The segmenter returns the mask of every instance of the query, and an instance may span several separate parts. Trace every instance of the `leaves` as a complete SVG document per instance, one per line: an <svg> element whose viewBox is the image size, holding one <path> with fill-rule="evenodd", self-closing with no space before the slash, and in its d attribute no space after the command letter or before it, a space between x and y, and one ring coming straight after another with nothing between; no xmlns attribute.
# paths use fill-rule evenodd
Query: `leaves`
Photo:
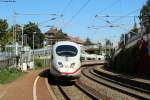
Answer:
<svg viewBox="0 0 150 100"><path fill-rule="evenodd" d="M4 19L0 19L0 33L1 37L4 33L5 34L6 31L7 33L8 25L8 24L6 19L2 20Z"/></svg>
<svg viewBox="0 0 150 100"><path fill-rule="evenodd" d="M4 49L5 45L11 43L12 41L12 35L8 30L8 24L6 19L0 19L0 44L2 47L2 51Z"/></svg>
<svg viewBox="0 0 150 100"><path fill-rule="evenodd" d="M22 33L21 35L22 31L21 25L18 25L18 24L14 26L10 26L12 27L8 29L8 24L6 19L0 19L0 44L3 48L2 49L4 48L6 44L12 44L13 42L13 30L15 27L16 37L16 42L21 42L22 40ZM32 48L33 48L33 34L36 36L34 37L35 39L34 44L35 42L35 48L39 48L43 47L44 35L45 34L42 34L40 29L37 24L36 24L32 22L27 23L29 24L24 25L23 30L24 36L26 33L27 38L26 36L27 40L27 44ZM34 34L35 33L37 34Z"/></svg>
<svg viewBox="0 0 150 100"><path fill-rule="evenodd" d="M150 24L150 0L147 1L147 2L143 7L140 12L140 18L142 22L141 21L142 26L143 24L146 29L146 33L150 32L150 28L149 30Z"/></svg>
<svg viewBox="0 0 150 100"><path fill-rule="evenodd" d="M27 42L30 47L33 48L33 33L34 35L34 48L37 49L35 48L39 48L43 47L44 35L45 34L42 34L40 29L37 24L36 24L32 22L27 23L29 24L24 25L24 31L23 29L25 35L26 33L27 36Z"/></svg>

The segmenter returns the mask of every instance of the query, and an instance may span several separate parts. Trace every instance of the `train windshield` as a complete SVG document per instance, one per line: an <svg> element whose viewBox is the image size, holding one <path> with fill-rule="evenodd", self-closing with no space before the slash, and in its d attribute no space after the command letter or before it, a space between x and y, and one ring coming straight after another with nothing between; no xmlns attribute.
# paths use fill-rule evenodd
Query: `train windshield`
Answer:
<svg viewBox="0 0 150 100"><path fill-rule="evenodd" d="M69 45L61 45L56 48L56 52L59 56L63 56L72 57L77 55L78 51L76 47Z"/></svg>

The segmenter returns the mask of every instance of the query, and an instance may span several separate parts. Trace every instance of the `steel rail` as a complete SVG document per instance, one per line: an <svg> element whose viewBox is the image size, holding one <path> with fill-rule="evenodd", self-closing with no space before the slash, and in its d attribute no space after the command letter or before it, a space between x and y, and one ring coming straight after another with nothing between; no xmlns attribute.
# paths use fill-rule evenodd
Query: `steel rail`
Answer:
<svg viewBox="0 0 150 100"><path fill-rule="evenodd" d="M147 83L146 86L149 88L143 87L143 88L141 87L145 84L143 84L140 82L132 80L126 79L122 77L112 76L105 73L100 74L100 71L99 73L94 69L95 70L90 70L90 74L91 73L97 77L102 78L106 80L110 81L117 84L122 85L126 87L134 89L138 91L144 92L145 93L150 94L150 89L149 86L150 88L150 84L148 85ZM127 82L128 81L130 82Z"/></svg>
<svg viewBox="0 0 150 100"><path fill-rule="evenodd" d="M100 100L100 98L94 94L84 87L78 82L77 83L76 81L75 86L87 95L93 100Z"/></svg>
<svg viewBox="0 0 150 100"><path fill-rule="evenodd" d="M142 99L146 100L144 99L148 100L146 99L150 99L150 98L149 94L144 94L138 91L124 86L120 84L120 85L107 80L106 80L94 75L94 77L90 76L93 75L92 73L86 71L86 73L84 69L84 72L82 69L82 74L88 78L95 82L103 85L111 88L118 91L126 94L136 98L144 100ZM86 70L88 70L88 71L92 68ZM137 93L138 94L135 93L136 91ZM91 74L91 75L87 75L90 74Z"/></svg>

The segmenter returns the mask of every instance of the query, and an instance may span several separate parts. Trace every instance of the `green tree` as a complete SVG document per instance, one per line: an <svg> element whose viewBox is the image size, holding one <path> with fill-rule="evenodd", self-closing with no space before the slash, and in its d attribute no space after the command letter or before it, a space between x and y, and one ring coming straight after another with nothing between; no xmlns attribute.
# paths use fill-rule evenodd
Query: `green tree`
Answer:
<svg viewBox="0 0 150 100"><path fill-rule="evenodd" d="M87 37L85 43L85 45L89 45L93 44L90 39L90 38Z"/></svg>
<svg viewBox="0 0 150 100"><path fill-rule="evenodd" d="M2 50L4 50L5 45L11 43L12 41L12 35L8 30L8 24L6 19L0 19L0 45L2 46Z"/></svg>
<svg viewBox="0 0 150 100"><path fill-rule="evenodd" d="M16 37L16 42L17 42L21 41L21 37L22 33L21 35L22 32L21 25L17 24L15 26L11 26L10 30L9 28L8 31L8 32L12 34L13 36L13 30L15 27Z"/></svg>
<svg viewBox="0 0 150 100"><path fill-rule="evenodd" d="M24 31L23 29L25 35L26 33L27 36L27 42L30 47L33 48L33 33L34 35L34 46L35 50L37 48L42 48L43 46L44 36L41 31L37 24L33 23L34 22L30 22L24 26Z"/></svg>
<svg viewBox="0 0 150 100"><path fill-rule="evenodd" d="M8 28L8 24L6 19L2 20L4 19L0 19L0 36L2 36L6 33Z"/></svg>
<svg viewBox="0 0 150 100"><path fill-rule="evenodd" d="M57 38L60 39L65 40L66 39L68 35L66 34L60 29L56 35Z"/></svg>
<svg viewBox="0 0 150 100"><path fill-rule="evenodd" d="M145 32L148 33L150 32L150 27L149 29L150 25L150 0L147 1L147 2L143 7L140 12L140 16L141 24L146 28Z"/></svg>

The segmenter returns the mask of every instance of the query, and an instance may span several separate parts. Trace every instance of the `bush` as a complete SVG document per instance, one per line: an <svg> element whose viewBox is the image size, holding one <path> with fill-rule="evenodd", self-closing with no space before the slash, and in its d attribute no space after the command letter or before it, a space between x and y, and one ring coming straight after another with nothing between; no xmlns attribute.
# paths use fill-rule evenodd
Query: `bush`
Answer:
<svg viewBox="0 0 150 100"><path fill-rule="evenodd" d="M50 63L50 59L35 59L35 69L43 68L44 67L48 67Z"/></svg>

